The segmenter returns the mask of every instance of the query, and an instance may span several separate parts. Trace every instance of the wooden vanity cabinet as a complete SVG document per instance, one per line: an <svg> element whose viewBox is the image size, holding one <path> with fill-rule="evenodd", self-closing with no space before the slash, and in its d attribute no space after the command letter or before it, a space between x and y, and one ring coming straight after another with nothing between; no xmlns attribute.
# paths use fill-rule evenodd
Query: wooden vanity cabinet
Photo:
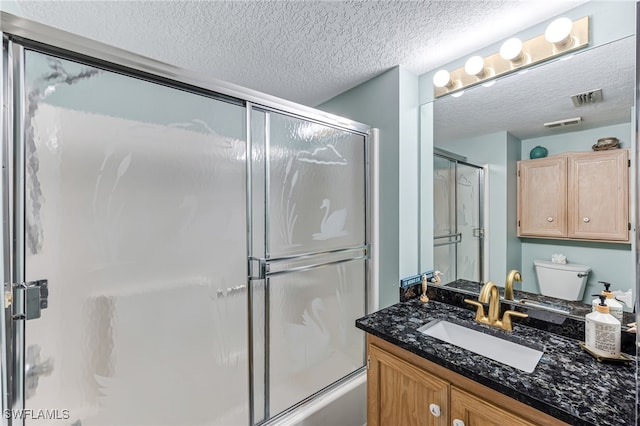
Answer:
<svg viewBox="0 0 640 426"><path fill-rule="evenodd" d="M573 152L540 159L518 161L518 236L620 242L629 242L629 153L627 149L593 152Z"/></svg>
<svg viewBox="0 0 640 426"><path fill-rule="evenodd" d="M538 425L523 418L498 407L480 398L455 387L451 387L451 415L454 420L461 420L465 426L535 426Z"/></svg>
<svg viewBox="0 0 640 426"><path fill-rule="evenodd" d="M370 345L368 353L368 415L367 426L402 425L441 426L448 426L448 405L449 383L381 349L374 345Z"/></svg>
<svg viewBox="0 0 640 426"><path fill-rule="evenodd" d="M372 426L422 426L426 425L481 426L534 426L539 425L558 426L567 424L551 416L487 387L372 335L367 334L368 371L367 376L367 425Z"/></svg>

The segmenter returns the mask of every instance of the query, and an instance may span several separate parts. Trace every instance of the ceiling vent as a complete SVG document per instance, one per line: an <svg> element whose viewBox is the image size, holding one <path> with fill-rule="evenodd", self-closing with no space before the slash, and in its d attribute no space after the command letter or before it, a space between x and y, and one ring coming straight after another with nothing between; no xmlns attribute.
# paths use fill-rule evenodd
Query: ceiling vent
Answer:
<svg viewBox="0 0 640 426"><path fill-rule="evenodd" d="M548 128L555 128L568 126L575 125L579 124L582 120L581 116L576 118L572 118L550 122L544 123L544 126Z"/></svg>
<svg viewBox="0 0 640 426"><path fill-rule="evenodd" d="M603 97L602 96L602 89L598 89L594 90L581 93L571 96L571 99L575 107L578 107L591 104L602 101Z"/></svg>

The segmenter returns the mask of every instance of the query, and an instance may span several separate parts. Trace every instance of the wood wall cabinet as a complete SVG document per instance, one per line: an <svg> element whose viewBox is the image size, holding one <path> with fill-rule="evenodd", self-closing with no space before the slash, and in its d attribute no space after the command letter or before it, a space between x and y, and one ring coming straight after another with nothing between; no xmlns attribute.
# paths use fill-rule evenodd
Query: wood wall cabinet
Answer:
<svg viewBox="0 0 640 426"><path fill-rule="evenodd" d="M629 242L629 151L624 149L594 152L573 152L540 159L518 161L518 236L528 237L554 238L619 242Z"/></svg>
<svg viewBox="0 0 640 426"><path fill-rule="evenodd" d="M538 425L563 426L567 424L529 406L396 346L377 337L367 334L368 363L367 384L367 425L372 426L442 426L446 425L461 426L534 426Z"/></svg>

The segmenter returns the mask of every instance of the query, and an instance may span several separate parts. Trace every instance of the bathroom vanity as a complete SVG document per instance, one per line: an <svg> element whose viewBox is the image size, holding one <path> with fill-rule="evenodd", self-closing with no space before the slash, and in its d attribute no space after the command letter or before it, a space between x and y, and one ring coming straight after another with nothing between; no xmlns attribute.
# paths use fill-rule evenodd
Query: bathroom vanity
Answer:
<svg viewBox="0 0 640 426"><path fill-rule="evenodd" d="M473 311L434 300L424 304L414 298L381 310L356 321L356 326L367 332L368 380L368 424L373 425L519 425L632 425L635 420L635 358L630 356L630 363L601 364L580 348L577 340L514 322L513 331L508 332L475 323ZM533 371L529 373L427 335L418 330L435 320L442 320L464 326L477 331L541 350L543 353Z"/></svg>

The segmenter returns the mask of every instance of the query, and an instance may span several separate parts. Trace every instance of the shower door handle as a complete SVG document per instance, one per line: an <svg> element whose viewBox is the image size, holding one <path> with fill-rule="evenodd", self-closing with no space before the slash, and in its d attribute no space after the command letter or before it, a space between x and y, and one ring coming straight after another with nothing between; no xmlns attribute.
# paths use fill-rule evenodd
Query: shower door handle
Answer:
<svg viewBox="0 0 640 426"><path fill-rule="evenodd" d="M47 279L40 280L17 284L13 285L13 296L11 301L13 305L13 320L27 320L36 319L41 317L41 310L48 308L48 298L49 292Z"/></svg>

